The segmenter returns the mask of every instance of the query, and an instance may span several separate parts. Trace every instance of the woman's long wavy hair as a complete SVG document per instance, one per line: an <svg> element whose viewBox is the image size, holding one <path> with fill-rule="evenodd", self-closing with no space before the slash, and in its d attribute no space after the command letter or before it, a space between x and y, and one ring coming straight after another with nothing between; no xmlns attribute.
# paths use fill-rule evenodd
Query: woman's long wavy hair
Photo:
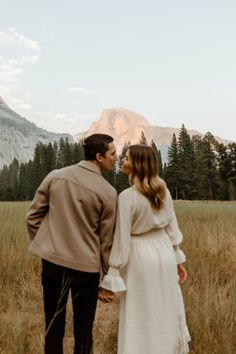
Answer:
<svg viewBox="0 0 236 354"><path fill-rule="evenodd" d="M159 177L158 172L158 162L156 154L150 146L140 144L138 145L132 145L128 147L129 158L130 160L132 171L129 176L129 180L131 185L135 185L142 194L149 199L153 208L157 210L161 209L163 205L163 200L165 196L166 186L165 182Z"/></svg>

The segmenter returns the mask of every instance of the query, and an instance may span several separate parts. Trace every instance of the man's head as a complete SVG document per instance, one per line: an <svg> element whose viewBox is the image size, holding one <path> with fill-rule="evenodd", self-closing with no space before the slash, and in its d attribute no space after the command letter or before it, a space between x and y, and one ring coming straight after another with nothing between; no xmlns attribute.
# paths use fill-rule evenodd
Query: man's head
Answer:
<svg viewBox="0 0 236 354"><path fill-rule="evenodd" d="M101 170L110 171L112 170L117 157L116 155L116 151L115 146L113 142L113 138L111 136L104 134L93 134L85 139L84 147L85 159L86 160L92 161L96 163L100 168Z"/></svg>

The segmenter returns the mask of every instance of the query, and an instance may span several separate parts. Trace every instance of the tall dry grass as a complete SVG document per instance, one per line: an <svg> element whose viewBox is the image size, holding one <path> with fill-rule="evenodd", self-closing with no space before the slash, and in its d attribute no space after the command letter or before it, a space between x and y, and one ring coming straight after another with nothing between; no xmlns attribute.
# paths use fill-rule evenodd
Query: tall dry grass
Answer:
<svg viewBox="0 0 236 354"><path fill-rule="evenodd" d="M191 345L191 353L198 354L236 354L235 332L236 294L236 281L235 277L236 263L236 202L176 202L176 209L180 227L184 235L183 248L187 256L186 266L188 273L188 281L183 287L188 323L192 338ZM25 226L25 214L28 207L28 203L0 203L0 304L1 308L0 319L0 354L34 354L43 353L43 339L44 325L42 303L42 294L40 280L41 262L37 257L33 257L28 251L29 242ZM94 329L95 354L116 354L117 325L118 319L118 300L112 304L98 304L97 312ZM72 314L71 303L69 303L67 314L67 323L65 343L65 354L73 353Z"/></svg>

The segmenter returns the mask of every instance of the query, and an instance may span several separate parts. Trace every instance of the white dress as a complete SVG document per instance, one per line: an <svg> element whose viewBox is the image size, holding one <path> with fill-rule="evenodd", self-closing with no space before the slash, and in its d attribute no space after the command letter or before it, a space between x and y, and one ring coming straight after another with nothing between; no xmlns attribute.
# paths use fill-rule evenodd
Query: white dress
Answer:
<svg viewBox="0 0 236 354"><path fill-rule="evenodd" d="M134 186L120 193L118 201L118 211L114 241L109 262L110 266L108 273L102 280L101 286L115 292L121 292L120 301L118 344L118 354L183 354L188 353L188 343L190 339L186 323L182 294L178 284L177 263L185 262L185 256L178 246L182 240L182 234L179 230L170 194L167 189L164 208L154 213L147 198L137 191Z"/></svg>

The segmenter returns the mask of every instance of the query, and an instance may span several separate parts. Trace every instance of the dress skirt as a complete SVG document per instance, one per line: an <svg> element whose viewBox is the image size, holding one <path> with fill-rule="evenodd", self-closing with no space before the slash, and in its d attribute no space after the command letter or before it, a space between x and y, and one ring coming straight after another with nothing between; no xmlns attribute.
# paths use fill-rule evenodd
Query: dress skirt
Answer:
<svg viewBox="0 0 236 354"><path fill-rule="evenodd" d="M163 229L156 229L145 234L131 237L131 247L129 261L126 267L122 270L121 275L123 277L127 287L127 291L121 295L120 300L119 328L118 341L118 354L183 354L188 353L188 342L190 339L185 319L185 314L181 290L178 284L178 278L175 254L170 239Z"/></svg>

